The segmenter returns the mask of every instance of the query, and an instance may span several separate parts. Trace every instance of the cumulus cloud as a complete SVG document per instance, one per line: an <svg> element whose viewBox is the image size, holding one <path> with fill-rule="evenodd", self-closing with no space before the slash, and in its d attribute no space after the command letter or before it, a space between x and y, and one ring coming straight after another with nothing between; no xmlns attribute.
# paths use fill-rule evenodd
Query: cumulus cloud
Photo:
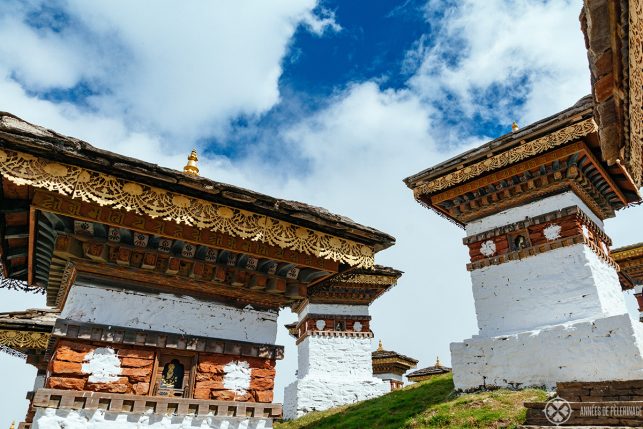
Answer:
<svg viewBox="0 0 643 429"><path fill-rule="evenodd" d="M578 17L583 2L579 0L553 1L466 0L457 3L457 7L446 7L452 4L442 1L429 2L426 13L427 19L437 26L432 38L421 41L408 53L407 62L420 64L409 83L427 102L440 104L449 115L471 117L478 115L508 123L515 118L525 125L570 106L580 97L590 92L589 75L584 45Z"/></svg>
<svg viewBox="0 0 643 429"><path fill-rule="evenodd" d="M99 1L90 3L79 0L58 3L62 11L35 26L30 17L46 15L50 12L46 3L31 2L29 7L14 6L2 15L3 54L0 62L9 75L33 91L69 88L79 84L87 86L89 93L85 100L90 108L121 120L128 128L151 130L170 139L192 140L214 134L223 139L230 119L238 115L260 115L279 102L278 80L282 72L281 61L287 51L289 41L298 25L304 24L320 35L327 28L338 29L331 12L318 17L313 12L316 0L281 0L269 3L248 1L220 2L215 9L200 1L186 2L158 1L151 8L149 4L124 1Z"/></svg>

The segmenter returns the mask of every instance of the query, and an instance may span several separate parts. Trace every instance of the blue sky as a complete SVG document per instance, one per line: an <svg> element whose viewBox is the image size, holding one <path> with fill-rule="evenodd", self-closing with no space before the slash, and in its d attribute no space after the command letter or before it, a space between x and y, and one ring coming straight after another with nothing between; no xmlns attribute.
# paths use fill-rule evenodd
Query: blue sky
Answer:
<svg viewBox="0 0 643 429"><path fill-rule="evenodd" d="M161 0L153 2L61 0L5 1L0 8L0 109L109 150L180 170L193 146L199 150L201 175L269 194L319 205L395 235L398 245L377 255L377 261L405 271L399 285L372 305L373 331L386 347L420 359L420 365L430 365L438 354L448 364L450 342L470 337L477 330L461 230L416 204L401 179L510 130L512 120L524 125L568 107L590 91L588 65L578 18L582 0L475 0L327 1L303 0L188 2ZM13 388L10 400L0 402L0 425L22 419L26 405L23 393L31 388L34 371L14 357L0 356ZM296 347L283 329L277 342L286 346L286 359L278 365L276 400L280 400L283 387L295 377ZM642 212L634 208L607 225L616 246L643 240L632 236L631 225ZM41 297L0 290L0 312L45 305ZM279 323L292 321L293 315L285 309Z"/></svg>

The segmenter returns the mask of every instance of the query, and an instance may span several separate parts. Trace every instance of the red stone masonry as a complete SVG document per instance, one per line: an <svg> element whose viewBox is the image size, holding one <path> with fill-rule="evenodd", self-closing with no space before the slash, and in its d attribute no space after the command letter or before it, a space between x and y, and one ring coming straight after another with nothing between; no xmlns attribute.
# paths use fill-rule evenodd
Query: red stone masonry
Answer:
<svg viewBox="0 0 643 429"><path fill-rule="evenodd" d="M273 399L273 395L275 371L275 360L250 357L238 357L226 355L218 355L200 354L197 369L194 393L193 398L198 399L205 399L239 401L271 403ZM224 388L224 374L226 365L236 361L249 363L251 378L248 392L241 394Z"/></svg>
<svg viewBox="0 0 643 429"><path fill-rule="evenodd" d="M92 383L88 381L90 374L83 372L82 367L88 353L105 346L61 340L58 344L49 365L46 387L53 389L78 390L126 394L147 395L150 391L150 385L154 383L153 376L156 358L156 351L152 349L143 349L128 347L117 347L113 348L120 361L121 373L117 381L106 383ZM196 367L194 383L191 392L194 399L240 401L270 403L273 399L275 368L275 359L220 354L198 353L198 363ZM224 386L225 365L233 362L247 362L250 370L250 385L246 393L241 394L228 390Z"/></svg>
<svg viewBox="0 0 643 429"><path fill-rule="evenodd" d="M569 208L561 211L539 216L527 221L519 222L465 238L464 243L468 246L471 263L467 265L468 270L476 269L530 256L554 249L579 243L584 243L602 258L612 265L616 265L609 255L610 240L590 219L575 208ZM561 227L557 238L547 239L544 230L553 225ZM495 251L490 255L483 254L482 247L485 242L492 242L495 246ZM516 246L516 241L520 235L524 239L522 247Z"/></svg>
<svg viewBox="0 0 643 429"><path fill-rule="evenodd" d="M49 374L46 385L49 388L93 391L102 392L146 395L149 391L155 359L155 351L125 347L114 349L121 362L121 376L118 381L107 383L92 383L88 382L89 374L82 372L82 365L87 354L100 347L94 345L60 340L49 366Z"/></svg>

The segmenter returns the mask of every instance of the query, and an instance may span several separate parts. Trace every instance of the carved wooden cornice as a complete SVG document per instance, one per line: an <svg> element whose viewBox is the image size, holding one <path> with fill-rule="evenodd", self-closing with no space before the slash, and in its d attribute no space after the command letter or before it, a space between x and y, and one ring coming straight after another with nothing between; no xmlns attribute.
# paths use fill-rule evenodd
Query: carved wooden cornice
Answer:
<svg viewBox="0 0 643 429"><path fill-rule="evenodd" d="M630 90L628 111L630 132L628 149L625 155L632 171L630 173L637 186L641 186L643 179L643 161L642 157L643 145L643 0L629 0L629 21L628 26L629 30L629 90Z"/></svg>
<svg viewBox="0 0 643 429"><path fill-rule="evenodd" d="M139 183L129 182L113 176L74 166L53 162L21 152L0 149L0 174L17 185L28 185L58 193L76 199L118 209L123 209L154 218L158 218L227 234L341 262L353 266L368 268L374 265L374 251L372 247L349 240L299 226L281 220L183 195Z"/></svg>
<svg viewBox="0 0 643 429"><path fill-rule="evenodd" d="M585 136L597 130L596 122L590 118L566 127L531 141L525 142L518 146L474 164L467 166L418 186L413 191L417 200L423 195L433 193L467 181L484 174L516 163Z"/></svg>
<svg viewBox="0 0 643 429"><path fill-rule="evenodd" d="M250 402L203 400L183 398L157 397L127 394L40 388L35 392L32 403L33 408L58 408L78 410L94 411L105 407L112 412L126 415L143 413L163 416L175 413L181 415L186 415L190 413L196 417L212 419L223 420L228 419L237 421L242 418L246 421L255 422L261 420L279 418L282 414L282 405Z"/></svg>
<svg viewBox="0 0 643 429"><path fill-rule="evenodd" d="M623 249L616 249L612 251L612 256L618 263L627 259L643 257L643 242L638 247Z"/></svg>
<svg viewBox="0 0 643 429"><path fill-rule="evenodd" d="M126 345L133 345L175 350L181 350L251 357L280 360L284 357L284 346L245 342L180 334L124 327L74 321L65 319L58 319L52 333L53 337L76 341L81 340L113 344L117 346L121 344Z"/></svg>

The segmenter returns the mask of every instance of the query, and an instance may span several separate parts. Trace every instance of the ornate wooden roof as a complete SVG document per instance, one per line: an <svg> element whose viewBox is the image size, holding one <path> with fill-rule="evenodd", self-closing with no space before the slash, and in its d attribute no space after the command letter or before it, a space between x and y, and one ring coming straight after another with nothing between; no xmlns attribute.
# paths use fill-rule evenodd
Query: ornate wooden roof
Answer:
<svg viewBox="0 0 643 429"><path fill-rule="evenodd" d="M187 173L169 169L95 148L87 143L26 122L10 114L0 112L0 286L28 290L46 290L48 305L61 307L71 284L77 275L105 276L110 281L138 282L137 286L174 291L180 289L187 293L220 299L241 307L250 304L265 308L282 307L304 299L310 287L343 271L373 268L375 253L394 244L394 238L375 229L358 224L347 218L307 204L275 198L201 177L193 173L197 155L190 154L192 165ZM387 278L396 276L384 271L379 277ZM379 285L369 296L384 291Z"/></svg>
<svg viewBox="0 0 643 429"><path fill-rule="evenodd" d="M591 76L594 116L599 127L600 145L602 157L609 165L622 163L638 189L643 183L643 165L642 161L643 137L643 0L586 0L580 16L581 26L585 39Z"/></svg>
<svg viewBox="0 0 643 429"><path fill-rule="evenodd" d="M593 103L591 97L585 97L575 105L555 115L515 131L405 179L407 186L413 190L415 198L422 204L461 225L496 212L527 203L536 198L572 190L601 218L613 217L614 211L640 200L640 194L622 164L609 165L601 160L597 126L593 118Z"/></svg>
<svg viewBox="0 0 643 429"><path fill-rule="evenodd" d="M623 289L630 289L637 285L643 285L643 243L639 243L611 250L611 256L619 266L619 278Z"/></svg>
<svg viewBox="0 0 643 429"><path fill-rule="evenodd" d="M414 371L406 375L407 379L410 381L416 382L424 380L436 375L447 373L451 372L451 368L443 366L438 357L434 366L431 366Z"/></svg>
<svg viewBox="0 0 643 429"><path fill-rule="evenodd" d="M381 340L379 343L378 349L372 353L372 360L373 372L374 374L395 373L402 375L408 370L416 367L418 360L398 353L394 351L384 350Z"/></svg>
<svg viewBox="0 0 643 429"><path fill-rule="evenodd" d="M26 122L8 113L0 113L0 174L3 179L2 212L4 233L1 259L4 264L6 277L26 279L26 252L23 245L15 247L6 241L27 238L27 210L35 189L42 189L79 201L89 202L117 210L125 210L154 219L164 219L180 224L222 233L336 261L346 265L368 267L372 265L375 253L394 244L394 238L378 230L358 224L347 218L307 204L275 198L262 194L98 149L87 143Z"/></svg>

